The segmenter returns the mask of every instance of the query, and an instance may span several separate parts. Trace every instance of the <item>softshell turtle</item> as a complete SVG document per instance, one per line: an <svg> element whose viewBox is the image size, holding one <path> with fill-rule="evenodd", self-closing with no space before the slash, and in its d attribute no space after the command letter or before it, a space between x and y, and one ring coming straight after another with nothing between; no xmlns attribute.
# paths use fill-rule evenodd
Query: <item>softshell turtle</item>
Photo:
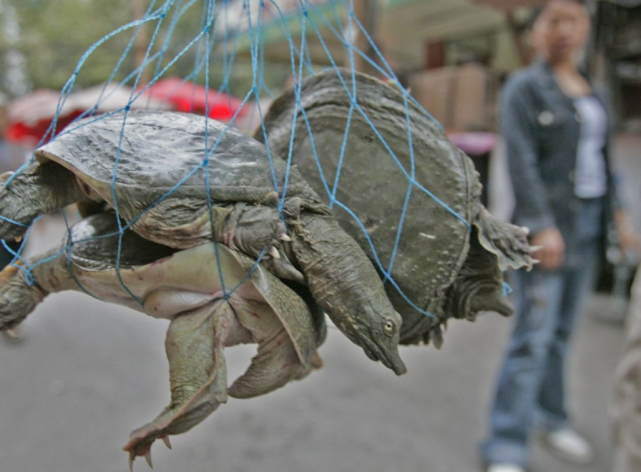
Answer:
<svg viewBox="0 0 641 472"><path fill-rule="evenodd" d="M82 220L73 226L61 247L31 260L33 285L26 282L24 266L9 266L0 273L0 312L12 314L0 320L0 327L20 321L48 294L65 290L83 290L105 301L124 305L157 318L170 319L165 346L170 368L171 403L155 420L134 431L124 449L130 453L130 464L136 456L146 456L150 463L150 448L155 439L162 439L169 445L167 435L183 433L203 420L229 397L249 398L270 392L295 379L301 378L322 363L315 352L325 336L324 316L307 296L307 301L260 265L253 270L256 261L221 244L217 249L210 242L183 251L151 242L128 230L122 239L118 273L116 267L118 248L118 228L115 212L106 211ZM224 348L243 343L258 343L257 353L247 371L228 388L227 384ZM219 264L224 274L225 293L218 269Z"/></svg>
<svg viewBox="0 0 641 472"><path fill-rule="evenodd" d="M279 277L307 285L315 300L348 338L362 347L370 359L378 360L399 375L407 371L397 351L402 320L392 307L374 267L353 239L342 230L327 207L295 169L289 169L282 159L270 157L264 145L221 123L192 114L136 111L128 114L125 122L123 113L83 120L36 151L36 162L8 180L0 195L0 238L21 234L37 215L50 212L86 198L114 206L128 225L143 238L172 248L189 249L215 239L256 259L260 259Z"/></svg>
<svg viewBox="0 0 641 472"><path fill-rule="evenodd" d="M481 186L471 160L448 140L443 130L399 88L364 74L332 70L304 78L301 87L299 104L292 88L274 101L264 119L265 130L260 126L253 136L264 143L266 131L270 150L276 155L288 156L295 112L295 133L291 158L304 178L328 203L332 195L357 215L358 221L340 205L332 206L338 221L375 262L377 257L399 288L387 281L385 287L394 307L403 317L401 343L408 344L433 341L439 346L442 339L442 326L449 317L473 319L479 310L494 310L504 315L512 314L512 309L503 296L502 271L507 269L530 268L533 262L527 242L527 230L496 220L480 203ZM370 237L377 254L375 258L366 234ZM416 307L435 316L424 316ZM356 104L350 114L352 102Z"/></svg>

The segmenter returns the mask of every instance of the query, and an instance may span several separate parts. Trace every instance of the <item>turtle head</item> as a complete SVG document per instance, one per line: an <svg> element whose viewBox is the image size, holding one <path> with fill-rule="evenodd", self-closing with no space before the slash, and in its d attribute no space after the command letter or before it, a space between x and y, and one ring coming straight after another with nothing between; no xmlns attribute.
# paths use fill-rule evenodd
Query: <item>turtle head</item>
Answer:
<svg viewBox="0 0 641 472"><path fill-rule="evenodd" d="M362 347L367 357L374 361L379 361L398 375L403 375L407 370L400 356L398 348L402 320L398 312L392 311L387 315L381 318L378 314L371 316L360 316L356 319L349 316L346 323L339 323L339 329L353 342Z"/></svg>
<svg viewBox="0 0 641 472"><path fill-rule="evenodd" d="M334 219L301 213L302 229L295 230L291 245L297 261L305 276L310 291L318 304L342 332L354 343L362 347L369 358L380 362L400 376L407 371L401 359L398 350L402 320L401 316L395 311L386 293L382 282L374 267L357 243L342 230Z"/></svg>

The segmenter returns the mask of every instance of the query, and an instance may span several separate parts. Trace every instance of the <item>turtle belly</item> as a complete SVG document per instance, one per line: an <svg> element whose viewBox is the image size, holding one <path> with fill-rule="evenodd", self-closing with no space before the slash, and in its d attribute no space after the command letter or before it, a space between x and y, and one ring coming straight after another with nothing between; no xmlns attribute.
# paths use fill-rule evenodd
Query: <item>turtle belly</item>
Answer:
<svg viewBox="0 0 641 472"><path fill-rule="evenodd" d="M219 244L217 254L213 243L208 243L190 249L181 251L146 265L121 269L119 273L114 269L96 271L75 268L74 272L78 281L84 290L104 301L119 304L158 318L172 319L179 314L200 307L214 299L224 297L225 293L230 294L230 298L259 301L265 300L247 278L247 270L241 266L231 250Z"/></svg>

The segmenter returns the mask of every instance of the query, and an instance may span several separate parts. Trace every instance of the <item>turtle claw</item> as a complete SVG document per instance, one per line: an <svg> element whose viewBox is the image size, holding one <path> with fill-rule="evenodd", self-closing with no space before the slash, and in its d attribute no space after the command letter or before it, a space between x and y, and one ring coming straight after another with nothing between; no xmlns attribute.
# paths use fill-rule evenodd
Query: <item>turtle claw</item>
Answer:
<svg viewBox="0 0 641 472"><path fill-rule="evenodd" d="M130 471L133 471L133 464L137 456L145 457L149 467L153 469L153 466L151 456L151 447L154 441L153 438L150 442L147 438L139 438L135 439L131 439L127 445L123 449L124 451L129 452L129 467Z"/></svg>
<svg viewBox="0 0 641 472"><path fill-rule="evenodd" d="M172 448L168 435L166 435L160 437L166 446L167 448L171 450Z"/></svg>
<svg viewBox="0 0 641 472"><path fill-rule="evenodd" d="M278 259L277 260L281 258L280 254L277 248L273 246L272 246L269 251L269 253L274 259Z"/></svg>
<svg viewBox="0 0 641 472"><path fill-rule="evenodd" d="M15 329L11 328L4 331L4 334L9 338L16 341L20 340L20 339L19 335Z"/></svg>

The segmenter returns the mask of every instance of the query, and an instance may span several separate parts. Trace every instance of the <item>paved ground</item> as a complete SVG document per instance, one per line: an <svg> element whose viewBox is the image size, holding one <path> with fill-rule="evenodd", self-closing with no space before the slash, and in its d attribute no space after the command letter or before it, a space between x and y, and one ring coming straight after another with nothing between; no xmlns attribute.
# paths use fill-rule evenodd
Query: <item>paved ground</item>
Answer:
<svg viewBox="0 0 641 472"><path fill-rule="evenodd" d="M491 313L476 323L453 323L442 351L426 348L405 348L402 353L410 372L400 379L369 360L334 329L321 352L326 366L306 379L264 397L251 400L231 400L204 423L187 434L173 439L173 452L158 444L154 449L155 471L171 471L280 472L284 471L471 472L479 470L475 444L482 436L493 379L510 323ZM120 451L130 430L153 418L168 403L167 364L163 350L165 323L73 293L54 295L24 324L25 342L16 345L3 341L0 346L0 471L61 472L75 471L113 472L126 470L126 455ZM615 365L621 340L621 327L596 322L594 315L608 305L605 299L595 299L578 335L571 367L573 408L579 426L596 444L599 459L592 468L571 468L536 449L532 471L606 471L610 460L609 433L606 411L610 375ZM239 372L247 365L251 349L230 349L232 370ZM135 464L138 471L148 468L144 462Z"/></svg>
<svg viewBox="0 0 641 472"><path fill-rule="evenodd" d="M188 434L173 438L173 452L157 444L153 451L155 471L284 472L480 472L476 443L484 436L487 409L510 322L490 313L476 323L452 322L443 350L422 347L402 349L410 373L400 378L373 362L334 329L320 352L327 365L306 379L264 397L251 400L231 400ZM24 342L15 344L0 338L0 472L117 472L127 470L126 454L120 451L131 430L156 416L169 400L167 363L162 349L166 323L74 293L52 295L24 324ZM534 448L532 472L603 472L609 470L611 455L607 409L611 375L618 359L623 334L621 326L600 321L599 315L608 312L609 299L594 296L579 329L570 363L571 402L577 426L596 444L597 460L591 467L572 467ZM245 347L229 350L231 374L243 371L253 350ZM147 465L139 459L134 468L146 471Z"/></svg>

